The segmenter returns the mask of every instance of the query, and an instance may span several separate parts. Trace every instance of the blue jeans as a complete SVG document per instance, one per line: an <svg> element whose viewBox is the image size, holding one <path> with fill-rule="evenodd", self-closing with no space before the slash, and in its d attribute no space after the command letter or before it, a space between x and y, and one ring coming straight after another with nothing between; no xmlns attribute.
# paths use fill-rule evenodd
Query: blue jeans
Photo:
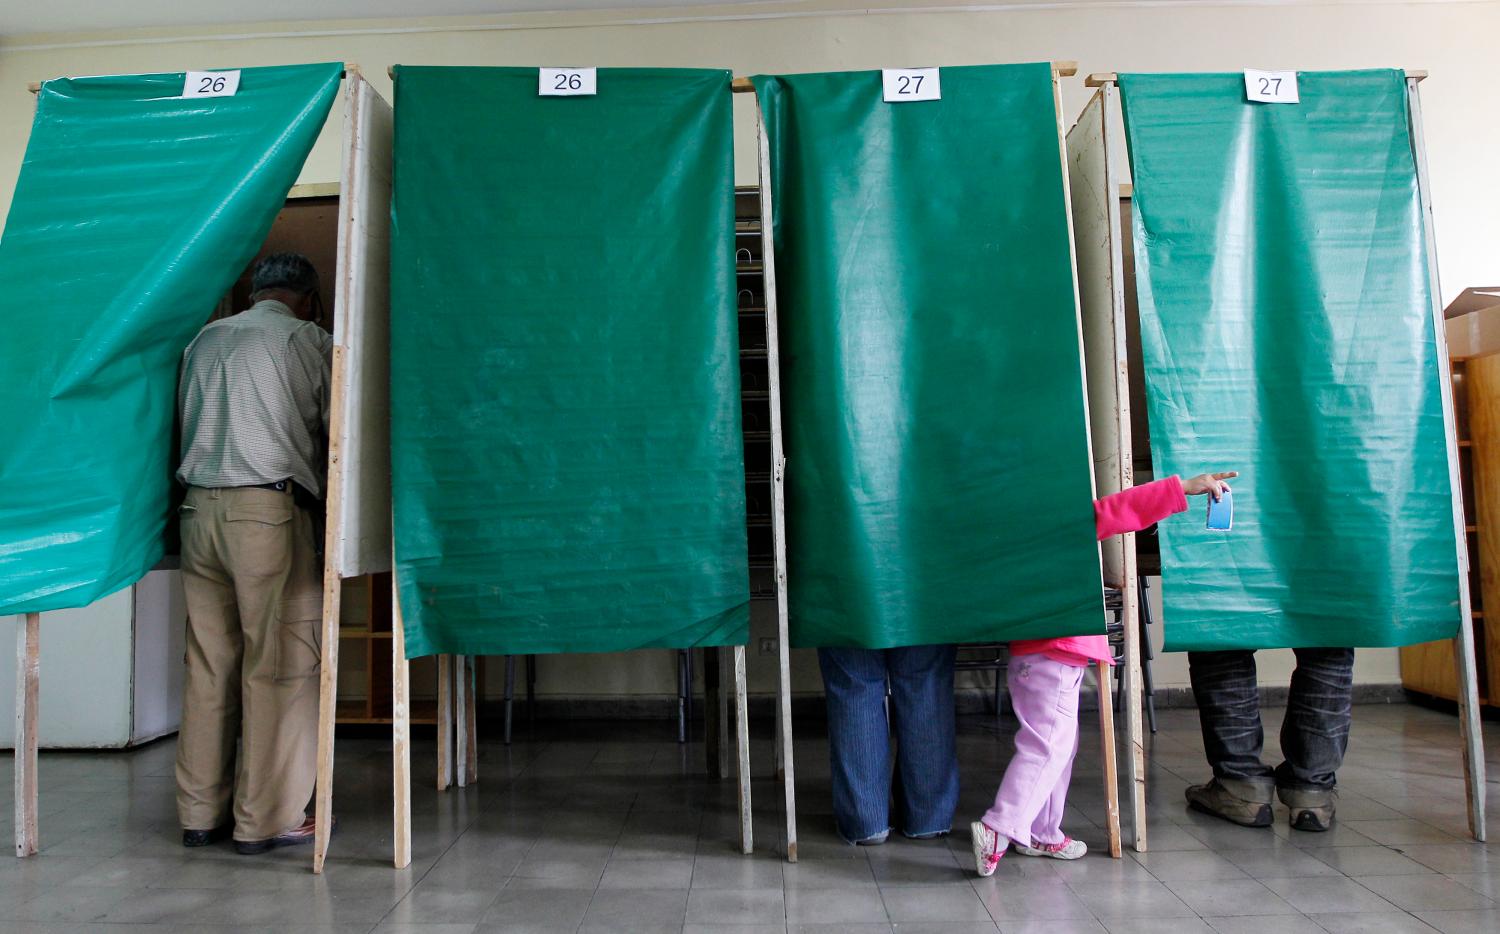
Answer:
<svg viewBox="0 0 1500 934"><path fill-rule="evenodd" d="M956 750L954 683L955 646L941 645L875 650L852 648L825 648L818 651L827 702L834 816L840 837L851 843L885 834L893 825L891 809L894 790L895 822L908 837L950 831L959 796L959 774ZM891 732L896 740L893 789ZM889 683L891 724L887 720L885 701Z"/></svg>
<svg viewBox="0 0 1500 934"><path fill-rule="evenodd" d="M1295 648L1296 661L1280 735L1284 761L1273 769L1261 761L1263 738L1254 652L1245 650L1188 653L1191 682L1198 708L1206 755L1216 777L1271 784L1290 790L1331 790L1337 785L1335 775L1346 753L1352 716L1351 702L1354 653L1352 648Z"/></svg>

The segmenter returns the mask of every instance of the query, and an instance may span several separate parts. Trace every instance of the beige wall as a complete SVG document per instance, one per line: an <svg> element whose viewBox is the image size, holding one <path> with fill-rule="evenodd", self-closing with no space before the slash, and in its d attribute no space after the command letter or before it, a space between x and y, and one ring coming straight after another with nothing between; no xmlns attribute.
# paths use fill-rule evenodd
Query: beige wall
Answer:
<svg viewBox="0 0 1500 934"><path fill-rule="evenodd" d="M1405 67L1430 69L1423 95L1445 301L1467 286L1500 282L1500 175L1485 154L1500 151L1490 65L1500 24L1500 4L1492 2L1334 3L1325 5L1071 2L992 4L986 10L962 10L951 0L940 10L911 11L925 0L905 0L906 12L881 12L879 2L774 3L633 14L547 14L504 18L261 24L251 27L0 39L0 209L7 209L33 110L25 82L63 75L164 71L332 60L355 61L383 94L389 93L388 64L574 64L726 67L737 74L1063 59L1079 60L1081 71L1236 70L1247 66L1310 69ZM626 657L558 657L543 660L541 689L547 692L611 694L672 691L672 663L668 652L645 652ZM337 180L338 114L308 161L302 182ZM754 180L751 100L737 98L739 179ZM1397 674L1394 651L1361 652L1358 675L1363 682L1392 682ZM1070 120L1088 98L1080 76L1063 82L1064 112ZM1185 665L1170 656L1157 665L1159 685L1185 685ZM751 678L756 690L773 686L771 659L756 657L752 643ZM797 660L799 687L816 689L815 663L805 655ZM1267 659L1264 678L1284 683L1285 662ZM756 634L766 633L768 604L756 604Z"/></svg>

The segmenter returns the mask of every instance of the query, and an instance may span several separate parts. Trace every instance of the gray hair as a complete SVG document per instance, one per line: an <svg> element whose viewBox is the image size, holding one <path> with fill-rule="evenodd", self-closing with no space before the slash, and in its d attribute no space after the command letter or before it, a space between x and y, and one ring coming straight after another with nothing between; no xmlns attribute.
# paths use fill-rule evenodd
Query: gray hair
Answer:
<svg viewBox="0 0 1500 934"><path fill-rule="evenodd" d="M309 260L301 254L287 252L270 254L259 261L254 268L252 275L251 295L272 289L285 289L301 295L319 291L319 282L317 272Z"/></svg>

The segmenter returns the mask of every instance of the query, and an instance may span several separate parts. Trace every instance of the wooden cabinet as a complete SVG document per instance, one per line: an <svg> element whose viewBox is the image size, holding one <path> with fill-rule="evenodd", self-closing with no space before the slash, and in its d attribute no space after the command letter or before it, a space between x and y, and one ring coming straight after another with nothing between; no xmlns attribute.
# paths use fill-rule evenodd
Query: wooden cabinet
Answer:
<svg viewBox="0 0 1500 934"><path fill-rule="evenodd" d="M1482 705L1500 706L1500 347L1495 352L1452 357L1452 376L1470 572L1469 581L1473 615L1478 694ZM1457 682L1453 642L1446 640L1401 648L1402 686L1411 692L1457 701ZM1450 332L1467 324L1456 317L1448 322Z"/></svg>

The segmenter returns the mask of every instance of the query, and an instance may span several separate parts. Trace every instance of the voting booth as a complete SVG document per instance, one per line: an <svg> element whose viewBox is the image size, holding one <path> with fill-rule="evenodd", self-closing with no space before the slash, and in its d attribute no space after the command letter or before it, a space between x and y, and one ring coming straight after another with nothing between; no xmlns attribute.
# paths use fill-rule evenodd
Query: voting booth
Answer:
<svg viewBox="0 0 1500 934"><path fill-rule="evenodd" d="M1373 71L1091 75L1096 92L1068 137L1096 460L1102 492L1130 485L1144 466L1157 477L1235 468L1233 528L1212 531L1201 521L1168 521L1159 526L1166 649L1197 650L1402 645L1455 636L1472 832L1484 839L1484 778L1476 706L1467 560L1450 380L1439 298L1418 84L1420 73ZM1127 535L1105 547L1106 570L1125 579L1127 614L1137 614L1135 540ZM1133 746L1125 756L1136 813L1136 847L1145 849L1143 754ZM1126 677L1127 721L1139 721L1140 672L1131 666ZM1129 229L1122 229L1121 191L1127 158L1132 178ZM1149 424L1149 463L1134 456ZM1135 619L1126 619L1126 637L1138 642Z"/></svg>
<svg viewBox="0 0 1500 934"><path fill-rule="evenodd" d="M565 69L396 66L396 163L392 252L391 411L398 670L408 658L729 647L734 655L742 851L752 850L745 671L749 594L736 308L730 73L703 69ZM397 762L397 866L410 861L408 764ZM395 672L398 711L406 673ZM397 759L406 743L397 724Z"/></svg>
<svg viewBox="0 0 1500 934"><path fill-rule="evenodd" d="M175 541L175 400L180 354L261 249L343 84L344 156L338 192L337 262L333 271L334 338L317 799L319 813L330 813L333 712L341 580L389 568L388 456L384 357L391 124L389 108L352 67L333 63L207 72L55 79L35 86L38 109L0 250L0 276L6 281L7 379L0 384L0 411L11 443L0 456L0 615L17 614L16 854L37 852L36 724L40 647L47 613L92 603L141 580ZM327 846L327 825L321 825L313 861L320 869Z"/></svg>
<svg viewBox="0 0 1500 934"><path fill-rule="evenodd" d="M766 250L768 323L776 355L772 384L777 496L781 607L792 646L885 648L941 643L980 643L1105 633L1106 623L1092 501L1095 497L1068 191L1056 80L1071 67L1041 63L754 77L762 123L760 151L764 230L775 230L774 250ZM1110 850L1120 856L1112 710L1106 666L1099 666L1101 737ZM788 778L788 821L796 809Z"/></svg>

